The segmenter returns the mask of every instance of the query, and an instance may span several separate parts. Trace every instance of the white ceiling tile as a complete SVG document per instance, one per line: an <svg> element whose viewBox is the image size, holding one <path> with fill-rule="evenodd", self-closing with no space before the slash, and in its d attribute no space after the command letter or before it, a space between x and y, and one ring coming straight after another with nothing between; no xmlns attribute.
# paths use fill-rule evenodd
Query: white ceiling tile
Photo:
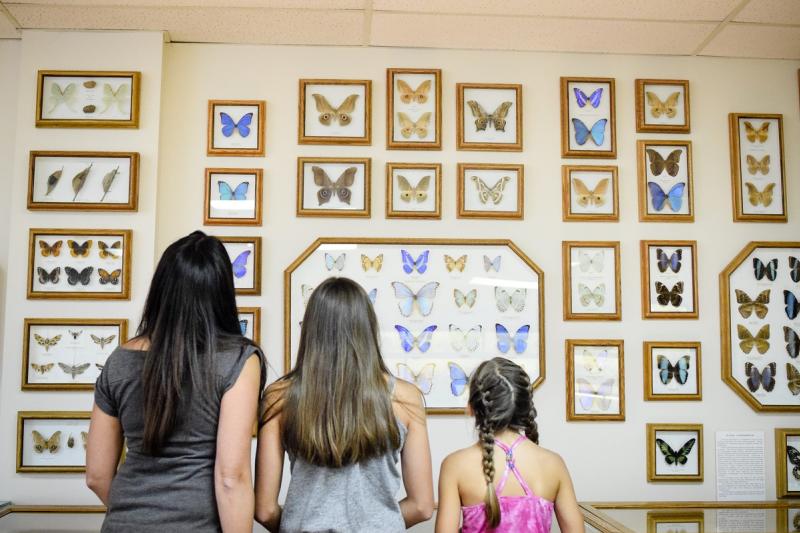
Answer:
<svg viewBox="0 0 800 533"><path fill-rule="evenodd" d="M791 24L800 25L800 1L796 0L751 0L733 20L740 22L772 23L779 24Z"/></svg>
<svg viewBox="0 0 800 533"><path fill-rule="evenodd" d="M700 51L700 55L760 58L783 59L800 59L800 27L774 26L738 23L731 23L726 25L704 49Z"/></svg>
<svg viewBox="0 0 800 533"><path fill-rule="evenodd" d="M20 4L54 6L117 6L121 8L130 7L227 7L231 8L244 7L255 7L279 9L317 9L321 10L338 9L363 9L365 0L12 0L5 1L5 5Z"/></svg>
<svg viewBox="0 0 800 533"><path fill-rule="evenodd" d="M0 7L0 39L19 38L20 34L13 22Z"/></svg>

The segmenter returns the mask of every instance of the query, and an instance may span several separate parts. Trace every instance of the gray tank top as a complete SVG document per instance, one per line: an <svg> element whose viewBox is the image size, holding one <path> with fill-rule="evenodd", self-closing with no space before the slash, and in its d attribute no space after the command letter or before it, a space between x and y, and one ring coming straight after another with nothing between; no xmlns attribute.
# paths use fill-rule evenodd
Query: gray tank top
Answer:
<svg viewBox="0 0 800 533"><path fill-rule="evenodd" d="M301 459L290 456L291 468L291 478L280 524L280 533L372 533L379 532L392 533L406 531L405 525L396 496L401 484L401 475L398 463L408 429L397 419L401 439L400 447L392 452L358 463L338 468L323 467L310 464ZM393 378L389 387L394 388Z"/></svg>

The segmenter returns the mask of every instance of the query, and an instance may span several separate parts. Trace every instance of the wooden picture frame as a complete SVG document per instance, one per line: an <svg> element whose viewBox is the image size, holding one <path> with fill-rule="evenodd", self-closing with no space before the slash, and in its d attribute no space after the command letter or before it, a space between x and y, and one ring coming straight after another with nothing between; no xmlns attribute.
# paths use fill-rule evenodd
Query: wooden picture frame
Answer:
<svg viewBox="0 0 800 533"><path fill-rule="evenodd" d="M637 140L637 163L639 214L639 222L694 222L694 194L692 164L692 141L660 140ZM679 160L675 162L673 158L677 152Z"/></svg>
<svg viewBox="0 0 800 533"><path fill-rule="evenodd" d="M692 240L640 240L642 315L643 319L695 319L699 318L697 276L697 243ZM689 290L691 298L686 297ZM687 273L687 266L691 267Z"/></svg>
<svg viewBox="0 0 800 533"><path fill-rule="evenodd" d="M29 459L33 457L37 457L43 460L52 459L54 455L79 455L84 447L81 435L82 427L88 434L89 422L92 413L86 411L18 411L17 416L16 461L16 472L44 474L49 473L85 473L85 452L83 456L83 463L79 464L73 459L72 464L54 464L33 465L25 461L27 455ZM39 429L50 428L47 434L41 434L49 445L53 435L52 429L70 427L75 432L68 435L63 434L66 429L57 429L62 432L58 447L52 453L49 447L44 449L40 455L33 451L33 439L31 426L37 425L35 421L56 421L56 423L39 425ZM70 436L74 439L73 447L67 447ZM63 425L68 421L81 421L76 424ZM29 446L25 447L26 442Z"/></svg>
<svg viewBox="0 0 800 533"><path fill-rule="evenodd" d="M704 478L703 424L648 423L646 427L646 436L647 478L649 482L702 482ZM664 454L660 451L656 441L660 438L666 442L676 453L680 453L684 445L674 444L679 441L688 444L687 437L696 441L687 454L687 463L683 465L668 465L664 459ZM672 469L678 473L664 475L663 470ZM663 462L662 471L659 474L659 466ZM690 460L693 455L695 460ZM690 465L693 461L696 465Z"/></svg>
<svg viewBox="0 0 800 533"><path fill-rule="evenodd" d="M27 208L34 211L138 211L139 153L131 152L35 151L31 151L29 157ZM87 171L78 194L74 191L72 180ZM49 195L54 193L63 195L60 199ZM120 171L119 167L127 162L127 167ZM103 201L111 193L111 198L107 203ZM118 187L127 180L127 187ZM91 199L85 199L87 193L91 195ZM106 192L105 183L110 184Z"/></svg>
<svg viewBox="0 0 800 533"><path fill-rule="evenodd" d="M615 222L619 220L618 166L586 165L562 165L562 220L566 222L579 221Z"/></svg>
<svg viewBox="0 0 800 533"><path fill-rule="evenodd" d="M386 162L386 219L441 219L442 190L441 163L412 163ZM421 181L428 177L427 185ZM430 178L433 178L433 186L430 185Z"/></svg>
<svg viewBox="0 0 800 533"><path fill-rule="evenodd" d="M800 428L775 428L774 432L775 440L776 495L777 498L800 498ZM788 453L790 447L793 449L791 458ZM799 473L795 476L794 471Z"/></svg>
<svg viewBox="0 0 800 533"><path fill-rule="evenodd" d="M565 339L565 352L567 375L566 387L567 393L566 421L625 421L625 381L624 358L624 339ZM614 403L613 398L616 391L617 412L609 411ZM605 400L607 407L602 407ZM576 360L580 356L580 363Z"/></svg>
<svg viewBox="0 0 800 533"><path fill-rule="evenodd" d="M659 527L661 525L673 525L681 528L680 531L684 533L704 533L705 522L703 511L675 510L647 511L647 533L662 533ZM687 525L697 526L690 528L686 528Z"/></svg>
<svg viewBox="0 0 800 533"><path fill-rule="evenodd" d="M594 77L560 77L561 95L561 144L562 158L616 158L615 79ZM603 129L596 129L601 120L606 120ZM582 124L580 131L576 129L575 119Z"/></svg>
<svg viewBox="0 0 800 533"><path fill-rule="evenodd" d="M106 359L116 347L128 341L128 319L38 318L25 318L23 332L21 391L40 391L44 390L61 391L83 390L88 391L94 390L94 383ZM70 379L70 374L55 363L62 363L75 370L86 364L77 365L76 355L82 353L81 360L85 361L91 351L94 357L86 368ZM58 372L66 377L61 381L45 381L36 376L53 378ZM37 328L41 334L45 330L61 330L57 333L35 337ZM99 335L89 334L87 328L95 328L94 333L104 332ZM108 333L116 329L115 338L110 339ZM35 357L31 357L34 347L39 354ZM67 352L72 356L66 358Z"/></svg>
<svg viewBox="0 0 800 533"><path fill-rule="evenodd" d="M524 164L463 163L457 163L457 218L464 218L518 220L524 219ZM485 180L490 180L491 186L487 184Z"/></svg>
<svg viewBox="0 0 800 533"><path fill-rule="evenodd" d="M651 79L635 79L636 131L640 133L683 133L687 134L691 132L689 80Z"/></svg>
<svg viewBox="0 0 800 533"><path fill-rule="evenodd" d="M299 79L299 90L298 144L325 145L371 145L371 133L372 111L371 98L372 84L371 80L325 79ZM347 124L342 125L338 116L347 117ZM347 99L354 94L358 96L350 105ZM343 106L351 110L338 113ZM320 95L319 100L312 95Z"/></svg>
<svg viewBox="0 0 800 533"><path fill-rule="evenodd" d="M208 100L207 144L207 156L215 156L263 157L265 153L266 102L262 100ZM250 133L255 133L255 138L250 137ZM244 117L251 115L249 121Z"/></svg>
<svg viewBox="0 0 800 533"><path fill-rule="evenodd" d="M800 531L800 506L786 506L788 507L776 508L776 531Z"/></svg>
<svg viewBox="0 0 800 533"><path fill-rule="evenodd" d="M387 89L386 100L387 150L441 150L442 122L441 102L442 98L441 77L441 69L387 68L386 73L386 85ZM432 119L424 120L424 113L432 113ZM421 135L423 127L426 131L426 135Z"/></svg>
<svg viewBox="0 0 800 533"><path fill-rule="evenodd" d="M733 222L767 222L784 223L788 221L786 177L783 128L783 115L762 113L729 113L729 130L733 203Z"/></svg>
<svg viewBox="0 0 800 533"><path fill-rule="evenodd" d="M371 218L371 158L321 158L299 157L297 161L297 194L296 217L348 217ZM332 185L345 178L345 174L350 167L356 167L352 180L352 184L346 188L351 194L345 203ZM321 179L327 179L328 185L316 185L315 167L319 167L324 175ZM325 201L319 193L327 188L327 193ZM316 197L317 207L313 206L313 201ZM327 204L335 207L320 207ZM352 195L353 190L360 194Z"/></svg>
<svg viewBox="0 0 800 533"><path fill-rule="evenodd" d="M620 241L562 241L563 299L563 320L621 320L622 312L620 262ZM576 301L588 311L576 310ZM607 304L613 295L613 304L608 308ZM591 282L591 286L584 284Z"/></svg>
<svg viewBox="0 0 800 533"><path fill-rule="evenodd" d="M239 295L248 295L257 296L261 295L262 261L262 237L258 236L235 237L229 236L218 236L219 240L223 243L233 264L235 293Z"/></svg>
<svg viewBox="0 0 800 533"><path fill-rule="evenodd" d="M466 83L456 84L457 140L457 150L472 151L523 151L523 111L522 84ZM499 129L496 120L503 119L503 127ZM476 100L478 93L484 93L480 101ZM505 106L513 96L510 107ZM505 115L501 114L505 107Z"/></svg>
<svg viewBox="0 0 800 533"><path fill-rule="evenodd" d="M260 226L262 222L263 196L263 170L259 168L244 169L240 168L205 168L205 175L203 225L235 226ZM249 184L244 193L245 198L240 198L240 186L245 183ZM218 186L218 192L214 193L213 186L216 182ZM220 189L222 182L227 188L225 192ZM240 216L239 210L243 214L248 214L252 212L252 216ZM247 209L238 209L240 203ZM230 211L231 216L222 216ZM229 183L232 178L236 178L234 182ZM222 198L227 195L227 199Z"/></svg>
<svg viewBox="0 0 800 533"><path fill-rule="evenodd" d="M242 320L248 320L248 322L244 328L242 328L243 336L247 337L254 341L256 344L260 344L261 340L261 307L238 307L237 310L239 315L240 325ZM246 315L246 319L242 317Z"/></svg>
<svg viewBox="0 0 800 533"><path fill-rule="evenodd" d="M35 120L36 127L59 128L132 128L136 130L139 126L141 73L137 71L92 71L70 70L38 70L37 75L37 86ZM96 118L95 111L99 115L109 113L106 118ZM128 90L123 89L127 80L129 86ZM49 81L49 91L45 88ZM129 98L124 97L129 90Z"/></svg>
<svg viewBox="0 0 800 533"><path fill-rule="evenodd" d="M643 341L644 401L702 401L702 364L701 343L693 341ZM677 371L684 368L683 361L687 362L686 373L686 380L680 384L680 376Z"/></svg>
<svg viewBox="0 0 800 533"><path fill-rule="evenodd" d="M130 300L132 230L31 228L29 232L27 299ZM76 237L74 250L70 245L68 237ZM73 270L75 275L70 275L67 269ZM45 282L43 277L42 270L47 274ZM62 290L73 286L76 290ZM101 249L101 239L106 247ZM55 287L59 290L44 290ZM37 249L37 241L41 241ZM77 249L80 253L73 253Z"/></svg>

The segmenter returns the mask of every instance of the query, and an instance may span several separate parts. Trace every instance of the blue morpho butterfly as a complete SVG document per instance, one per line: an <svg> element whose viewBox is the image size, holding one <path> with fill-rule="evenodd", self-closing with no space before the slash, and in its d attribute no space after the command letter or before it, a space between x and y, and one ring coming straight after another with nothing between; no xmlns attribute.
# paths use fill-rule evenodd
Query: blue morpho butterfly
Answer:
<svg viewBox="0 0 800 533"><path fill-rule="evenodd" d="M242 319L238 321L240 326L242 336L245 336L247 331L248 325L248 320L246 319Z"/></svg>
<svg viewBox="0 0 800 533"><path fill-rule="evenodd" d="M603 88L599 88L592 92L590 96L587 96L581 89L577 88L573 88L573 89L578 106L582 108L585 107L586 103L590 103L593 108L597 108L600 104L601 99L603 91Z"/></svg>
<svg viewBox="0 0 800 533"><path fill-rule="evenodd" d="M776 257L764 264L759 258L754 258L753 261L754 275L757 280L761 280L766 276L768 280L773 281L777 278L778 261Z"/></svg>
<svg viewBox="0 0 800 533"><path fill-rule="evenodd" d="M405 250L401 250L402 267L404 272L407 274L412 274L415 270L420 274L424 274L428 268L429 250L426 250L415 259L411 256L409 252Z"/></svg>
<svg viewBox="0 0 800 533"><path fill-rule="evenodd" d="M246 250L239 254L232 262L233 273L236 278L241 278L246 275L247 271L246 265L250 254L251 254L251 250Z"/></svg>
<svg viewBox="0 0 800 533"><path fill-rule="evenodd" d="M393 282L394 295L398 300L398 306L401 313L404 317L410 317L416 307L422 316L428 316L432 310L437 290L439 286L439 282L429 282L422 286L416 293L410 288L402 282Z"/></svg>
<svg viewBox="0 0 800 533"><path fill-rule="evenodd" d="M680 385L684 385L687 381L688 377L688 372L690 365L690 357L687 355L683 356L673 365L668 358L660 354L657 359L657 365L659 369L659 377L662 383L666 385L674 378Z"/></svg>
<svg viewBox="0 0 800 533"><path fill-rule="evenodd" d="M788 290L783 291L785 306L786 304L785 311L787 316L790 320L794 320L800 312L800 301L798 301L798 297L792 292Z"/></svg>
<svg viewBox="0 0 800 533"><path fill-rule="evenodd" d="M790 277L793 282L800 282L800 260L798 257L790 256L788 260L790 272Z"/></svg>
<svg viewBox="0 0 800 533"><path fill-rule="evenodd" d="M760 371L752 362L745 362L745 373L747 377L747 385L750 391L754 393L761 387L767 392L771 392L774 388L776 383L775 379L777 364L774 362L769 363Z"/></svg>
<svg viewBox="0 0 800 533"><path fill-rule="evenodd" d="M604 143L605 129L608 119L603 119L599 120L589 129L580 119L572 118L572 122L575 129L575 140L580 145L584 145L590 136L594 143L599 146Z"/></svg>
<svg viewBox="0 0 800 533"><path fill-rule="evenodd" d="M653 182L647 182L648 188L650 192L652 205L656 211L661 211L664 207L665 203L669 203L670 209L674 212L680 211L682 205L684 192L686 187L686 183L679 183L670 188L669 192L665 192L659 185Z"/></svg>
<svg viewBox="0 0 800 533"><path fill-rule="evenodd" d="M247 113L240 118L238 122L234 122L233 118L225 112L220 112L220 117L222 124L222 134L226 137L231 137L237 129L241 137L245 138L249 136L250 132L250 124L252 123L253 113Z"/></svg>
<svg viewBox="0 0 800 533"><path fill-rule="evenodd" d="M510 351L513 344L514 351L518 354L524 353L527 348L527 342L530 329L530 325L523 325L518 329L512 338L507 328L497 322L495 326L497 339L497 346L499 351L504 354Z"/></svg>
<svg viewBox="0 0 800 533"><path fill-rule="evenodd" d="M678 249L670 255L667 255L661 248L657 248L656 253L658 270L663 273L670 269L676 273L681 269L682 249Z"/></svg>
<svg viewBox="0 0 800 533"><path fill-rule="evenodd" d="M467 387L470 376L457 364L452 362L448 362L449 372L451 383L450 382L451 393L455 396L460 396Z"/></svg>
<svg viewBox="0 0 800 533"><path fill-rule="evenodd" d="M225 181L220 180L218 183L220 198L220 200L246 200L246 196L249 188L249 182L246 181L241 183L234 189Z"/></svg>
<svg viewBox="0 0 800 533"><path fill-rule="evenodd" d="M425 353L430 349L433 332L439 327L435 325L427 326L419 335L415 336L406 328L400 325L394 325L395 328L399 335L402 349L406 352L412 351L415 347L419 349L420 352Z"/></svg>

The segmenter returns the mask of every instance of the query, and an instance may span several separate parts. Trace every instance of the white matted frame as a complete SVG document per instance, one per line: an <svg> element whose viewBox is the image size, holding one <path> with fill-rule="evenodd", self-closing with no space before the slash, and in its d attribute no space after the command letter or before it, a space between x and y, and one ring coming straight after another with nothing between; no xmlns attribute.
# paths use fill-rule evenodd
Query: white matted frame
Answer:
<svg viewBox="0 0 800 533"><path fill-rule="evenodd" d="M562 77L560 82L561 88L561 137L562 157L589 158L616 158L615 82L614 78L568 77Z"/></svg>
<svg viewBox="0 0 800 533"><path fill-rule="evenodd" d="M567 405L567 421L625 421L624 341L607 339L566 339L565 344L565 353L567 373Z"/></svg>
<svg viewBox="0 0 800 533"><path fill-rule="evenodd" d="M457 218L509 219L524 219L524 165L518 164L459 163L457 169Z"/></svg>
<svg viewBox="0 0 800 533"><path fill-rule="evenodd" d="M692 148L691 141L678 141L638 140L637 145L637 163L639 206L639 220L643 222L650 221L694 222L694 191L692 173Z"/></svg>
<svg viewBox="0 0 800 533"><path fill-rule="evenodd" d="M644 401L702 401L702 359L700 342L670 341L643 341L644 395Z"/></svg>
<svg viewBox="0 0 800 533"><path fill-rule="evenodd" d="M388 68L387 73L387 112L386 116L387 132L387 149L426 150L441 150L441 69Z"/></svg>
<svg viewBox="0 0 800 533"><path fill-rule="evenodd" d="M777 498L800 498L800 428L776 428L774 433L775 437L776 494Z"/></svg>
<svg viewBox="0 0 800 533"><path fill-rule="evenodd" d="M562 220L567 221L584 221L617 222L619 218L618 183L618 166L583 165L562 165Z"/></svg>
<svg viewBox="0 0 800 533"><path fill-rule="evenodd" d="M324 79L299 79L299 90L298 144L322 144L371 145L371 98L372 82L367 80Z"/></svg>
<svg viewBox="0 0 800 533"><path fill-rule="evenodd" d="M640 133L691 133L689 80L647 79L636 79L635 84L636 112L636 131Z"/></svg>
<svg viewBox="0 0 800 533"><path fill-rule="evenodd" d="M84 473L86 468L86 441L88 434L91 413L87 411L22 411L17 413L16 472L45 474L50 473Z"/></svg>
<svg viewBox="0 0 800 533"><path fill-rule="evenodd" d="M233 267L234 284L236 295L252 295L256 296L261 294L262 238L254 236L240 237L220 236L219 239L223 244L227 251Z"/></svg>
<svg viewBox="0 0 800 533"><path fill-rule="evenodd" d="M620 241L562 241L563 294L563 312L564 320L621 320L622 313L621 306L620 257Z"/></svg>
<svg viewBox="0 0 800 533"><path fill-rule="evenodd" d="M249 169L235 168L206 168L205 173L204 202L204 225L226 225L259 226L262 222L263 188L263 170L258 168Z"/></svg>
<svg viewBox="0 0 800 533"><path fill-rule="evenodd" d="M457 150L494 151L523 151L523 138L522 85L516 84L458 83L456 87L457 135Z"/></svg>
<svg viewBox="0 0 800 533"><path fill-rule="evenodd" d="M262 100L208 100L207 150L207 156L246 156L259 157L265 155L265 140L266 102Z"/></svg>
<svg viewBox="0 0 800 533"><path fill-rule="evenodd" d="M640 244L642 311L643 318L694 319L699 317L697 277L697 241L683 241L661 240L656 241L642 240Z"/></svg>
<svg viewBox="0 0 800 533"><path fill-rule="evenodd" d="M299 157L297 165L297 216L322 217L352 217L371 218L371 158L311 158Z"/></svg>
<svg viewBox="0 0 800 533"><path fill-rule="evenodd" d="M442 192L441 163L410 163L386 162L386 218L441 219Z"/></svg>
<svg viewBox="0 0 800 533"><path fill-rule="evenodd" d="M703 424L664 424L648 423L646 428L647 444L646 452L647 462L647 477L649 482L702 482L704 475L703 436Z"/></svg>

